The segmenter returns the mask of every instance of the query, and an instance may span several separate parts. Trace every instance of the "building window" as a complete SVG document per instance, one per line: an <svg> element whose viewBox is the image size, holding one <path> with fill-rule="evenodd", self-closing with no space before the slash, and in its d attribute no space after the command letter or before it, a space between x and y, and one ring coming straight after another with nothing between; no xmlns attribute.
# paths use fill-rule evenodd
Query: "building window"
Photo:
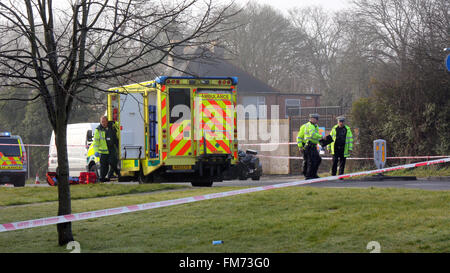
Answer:
<svg viewBox="0 0 450 273"><path fill-rule="evenodd" d="M243 97L242 98L242 105L244 108L245 113L245 117L246 119L267 118L267 110L266 101L264 96L245 96Z"/></svg>
<svg viewBox="0 0 450 273"><path fill-rule="evenodd" d="M286 99L285 102L285 117L287 118L290 116L299 116L300 114L300 99Z"/></svg>

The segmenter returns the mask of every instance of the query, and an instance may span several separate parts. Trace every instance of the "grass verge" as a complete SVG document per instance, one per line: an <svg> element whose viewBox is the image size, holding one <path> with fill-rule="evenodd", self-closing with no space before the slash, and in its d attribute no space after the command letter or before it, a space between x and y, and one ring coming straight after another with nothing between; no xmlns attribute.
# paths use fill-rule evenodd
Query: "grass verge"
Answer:
<svg viewBox="0 0 450 273"><path fill-rule="evenodd" d="M101 197L122 195L126 194L143 193L165 190L185 188L186 186L170 184L135 184L131 185L123 184L90 184L84 185L71 185L70 187L72 200ZM57 201L58 199L58 191L57 187L26 187L14 188L0 187L0 206L6 206L27 204Z"/></svg>
<svg viewBox="0 0 450 273"><path fill-rule="evenodd" d="M450 252L450 217L447 206L450 202L450 193L446 191L430 191L388 188L343 189L301 187L290 187L199 202L83 221L73 223L74 238L80 243L81 252L279 252L369 252L366 248L369 241L379 241L382 252ZM31 229L0 233L0 252L70 252L64 248L57 246L56 226L48 226ZM222 191L223 187L182 190L145 195L129 195L78 200L73 201L73 213L184 197ZM44 204L38 204L31 206L1 208L0 223L31 219L55 215L57 209ZM212 240L223 240L225 244L212 246ZM234 187L226 190L238 189Z"/></svg>

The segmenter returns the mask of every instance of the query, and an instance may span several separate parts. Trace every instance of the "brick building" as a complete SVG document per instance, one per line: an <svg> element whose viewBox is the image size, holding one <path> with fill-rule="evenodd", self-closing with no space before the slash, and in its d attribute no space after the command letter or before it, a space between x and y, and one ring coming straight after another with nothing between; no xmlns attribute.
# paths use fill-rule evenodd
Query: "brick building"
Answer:
<svg viewBox="0 0 450 273"><path fill-rule="evenodd" d="M184 54L196 56L201 55L207 57L188 61L176 61L169 59L169 66L174 67L165 73L169 76L194 76L198 77L215 76L231 76L238 77L238 104L245 106L253 105L257 107L258 118L271 118L271 106L278 105L279 109L279 116L276 118L283 119L288 118L288 116L296 116L301 115L301 108L306 107L320 107L320 94L306 93L284 93L272 87L236 66L229 61L223 58L223 49L215 47L211 50L189 48L184 50ZM189 54L185 52L191 50L203 50L203 52L195 52L195 54Z"/></svg>

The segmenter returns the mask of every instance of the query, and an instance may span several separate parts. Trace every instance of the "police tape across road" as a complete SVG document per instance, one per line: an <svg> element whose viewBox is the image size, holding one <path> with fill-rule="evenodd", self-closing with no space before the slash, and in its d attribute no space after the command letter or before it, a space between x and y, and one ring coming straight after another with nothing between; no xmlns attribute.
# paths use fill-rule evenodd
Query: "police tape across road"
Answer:
<svg viewBox="0 0 450 273"><path fill-rule="evenodd" d="M406 156L390 157L386 157L386 159L428 159L426 160L432 159L450 157L450 155L444 155L440 156ZM21 145L31 147L47 147L51 146L47 144L1 144L0 142L0 146L19 146ZM256 156L269 158L290 159L303 159L303 157L283 156L279 156L263 155L259 154ZM239 144L244 146L259 145L292 145L297 143L257 143L253 144ZM348 157L347 160L373 160L373 157L363 157L359 158L355 157ZM67 147L82 147L89 148L89 145L67 145ZM332 160L332 157L322 157L323 160Z"/></svg>
<svg viewBox="0 0 450 273"><path fill-rule="evenodd" d="M248 188L246 189L229 191L196 196L177 199L156 202L140 204L120 207L108 209L84 212L59 216L50 217L24 221L8 223L0 225L0 232L10 231L44 226L69 222L79 221L107 216L110 216L158 208L190 203L199 201L231 196L247 193L256 192L280 188L316 183L319 182L335 180L341 178L347 178L365 175L375 174L397 170L444 163L450 162L450 157L442 159L422 162L374 170L321 178L283 183L272 185Z"/></svg>

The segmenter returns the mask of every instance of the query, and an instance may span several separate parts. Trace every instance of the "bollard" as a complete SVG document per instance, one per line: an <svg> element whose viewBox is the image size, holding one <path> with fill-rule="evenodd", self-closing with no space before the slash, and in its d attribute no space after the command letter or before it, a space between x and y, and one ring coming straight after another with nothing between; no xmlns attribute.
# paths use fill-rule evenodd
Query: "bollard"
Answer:
<svg viewBox="0 0 450 273"><path fill-rule="evenodd" d="M380 169L384 168L386 161L386 141L381 139L378 139L374 141L374 161L377 168Z"/></svg>

